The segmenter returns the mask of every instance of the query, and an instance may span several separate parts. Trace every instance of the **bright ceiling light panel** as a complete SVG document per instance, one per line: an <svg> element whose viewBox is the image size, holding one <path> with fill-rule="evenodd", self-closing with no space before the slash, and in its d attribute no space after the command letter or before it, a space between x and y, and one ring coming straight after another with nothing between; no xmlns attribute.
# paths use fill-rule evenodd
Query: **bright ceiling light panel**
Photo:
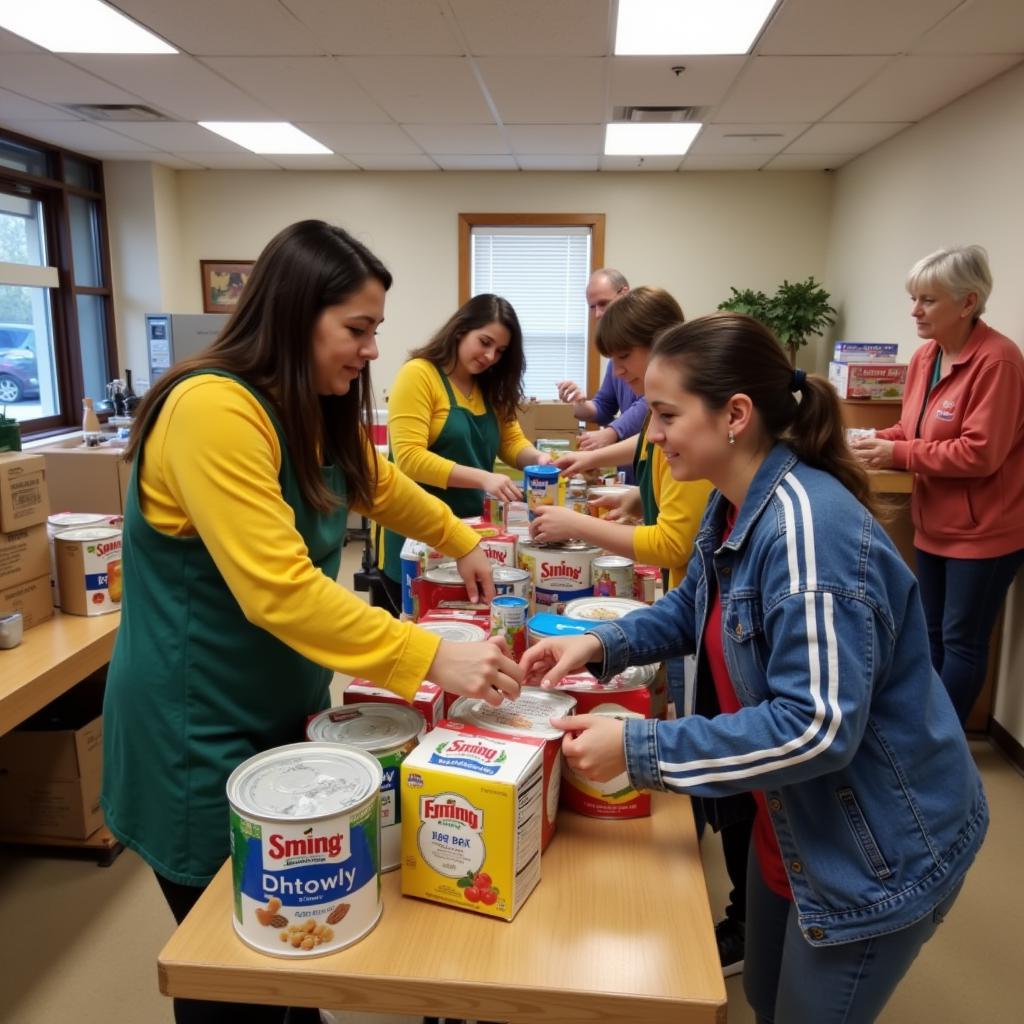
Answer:
<svg viewBox="0 0 1024 1024"><path fill-rule="evenodd" d="M258 154L332 154L331 150L288 122L223 122L199 121L198 125Z"/></svg>
<svg viewBox="0 0 1024 1024"><path fill-rule="evenodd" d="M660 155L684 155L703 125L696 123L613 123L606 126L605 155L647 156Z"/></svg>
<svg viewBox="0 0 1024 1024"><path fill-rule="evenodd" d="M0 27L9 31L53 52L82 53L155 54L174 54L178 51L140 25L98 0L0 0Z"/></svg>
<svg viewBox="0 0 1024 1024"><path fill-rule="evenodd" d="M706 55L743 54L748 52L778 0L619 0L614 53L618 55Z"/></svg>

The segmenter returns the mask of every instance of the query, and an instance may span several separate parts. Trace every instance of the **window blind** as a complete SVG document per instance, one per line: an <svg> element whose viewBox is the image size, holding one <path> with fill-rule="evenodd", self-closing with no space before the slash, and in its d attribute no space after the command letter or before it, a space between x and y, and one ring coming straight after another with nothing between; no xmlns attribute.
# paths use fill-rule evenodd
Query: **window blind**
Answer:
<svg viewBox="0 0 1024 1024"><path fill-rule="evenodd" d="M585 291L590 272L591 231L585 227L473 226L471 233L471 295L489 292L504 297L514 306L523 331L526 367L524 386L526 396L544 400L557 399L556 381L570 379L586 387L588 315Z"/></svg>

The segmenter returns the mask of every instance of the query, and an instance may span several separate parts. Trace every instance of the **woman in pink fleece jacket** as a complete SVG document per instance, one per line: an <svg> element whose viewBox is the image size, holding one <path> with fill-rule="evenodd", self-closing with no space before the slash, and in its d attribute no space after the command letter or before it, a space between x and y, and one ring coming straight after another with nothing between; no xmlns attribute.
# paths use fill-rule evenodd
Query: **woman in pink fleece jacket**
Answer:
<svg viewBox="0 0 1024 1024"><path fill-rule="evenodd" d="M1024 559L1024 359L1018 346L980 319L993 284L985 251L977 245L943 249L919 260L906 279L919 339L925 339L910 361L900 422L852 445L869 469L905 469L915 474L912 498L918 576L930 637L933 660L963 723L975 702L986 675L989 637L1007 591Z"/></svg>

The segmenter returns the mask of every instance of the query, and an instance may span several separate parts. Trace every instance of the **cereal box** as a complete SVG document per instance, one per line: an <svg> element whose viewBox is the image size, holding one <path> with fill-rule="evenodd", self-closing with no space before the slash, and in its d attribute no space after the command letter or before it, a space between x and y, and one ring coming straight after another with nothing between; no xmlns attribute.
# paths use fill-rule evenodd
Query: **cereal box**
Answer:
<svg viewBox="0 0 1024 1024"><path fill-rule="evenodd" d="M836 389L841 399L898 399L903 397L907 371L907 364L872 362L857 363L832 361L829 365L829 379Z"/></svg>
<svg viewBox="0 0 1024 1024"><path fill-rule="evenodd" d="M544 739L491 737L471 726L448 722L427 734L401 765L402 833L401 885L404 894L511 921L541 878L542 767Z"/></svg>
<svg viewBox="0 0 1024 1024"><path fill-rule="evenodd" d="M834 346L833 361L838 362L870 362L895 363L898 355L898 344L892 343L864 343L837 341Z"/></svg>

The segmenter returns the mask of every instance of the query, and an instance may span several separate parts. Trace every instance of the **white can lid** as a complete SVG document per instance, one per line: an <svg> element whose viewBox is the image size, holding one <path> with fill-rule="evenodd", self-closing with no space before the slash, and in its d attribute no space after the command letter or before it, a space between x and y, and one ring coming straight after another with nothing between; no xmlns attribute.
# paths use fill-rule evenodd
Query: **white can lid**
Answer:
<svg viewBox="0 0 1024 1024"><path fill-rule="evenodd" d="M425 729L425 720L418 710L400 705L367 703L359 705L349 705L328 709L315 716L308 724L306 733L309 740L348 744L375 754L388 751L403 745L423 733Z"/></svg>
<svg viewBox="0 0 1024 1024"><path fill-rule="evenodd" d="M647 608L645 603L628 598L608 597L584 597L568 602L565 607L564 614L568 617L590 621L610 621L618 619L635 610Z"/></svg>
<svg viewBox="0 0 1024 1024"><path fill-rule="evenodd" d="M416 624L421 628L440 636L445 641L467 643L474 642L481 642L487 640L487 633L480 627L470 623L446 622L421 622Z"/></svg>
<svg viewBox="0 0 1024 1024"><path fill-rule="evenodd" d="M548 719L572 714L576 704L576 699L566 694L535 687L522 687L519 698L514 701L506 701L496 707L480 699L463 697L453 703L450 713L450 717L479 727L511 734L532 734L548 739L556 739L562 737L562 731L552 728Z"/></svg>

